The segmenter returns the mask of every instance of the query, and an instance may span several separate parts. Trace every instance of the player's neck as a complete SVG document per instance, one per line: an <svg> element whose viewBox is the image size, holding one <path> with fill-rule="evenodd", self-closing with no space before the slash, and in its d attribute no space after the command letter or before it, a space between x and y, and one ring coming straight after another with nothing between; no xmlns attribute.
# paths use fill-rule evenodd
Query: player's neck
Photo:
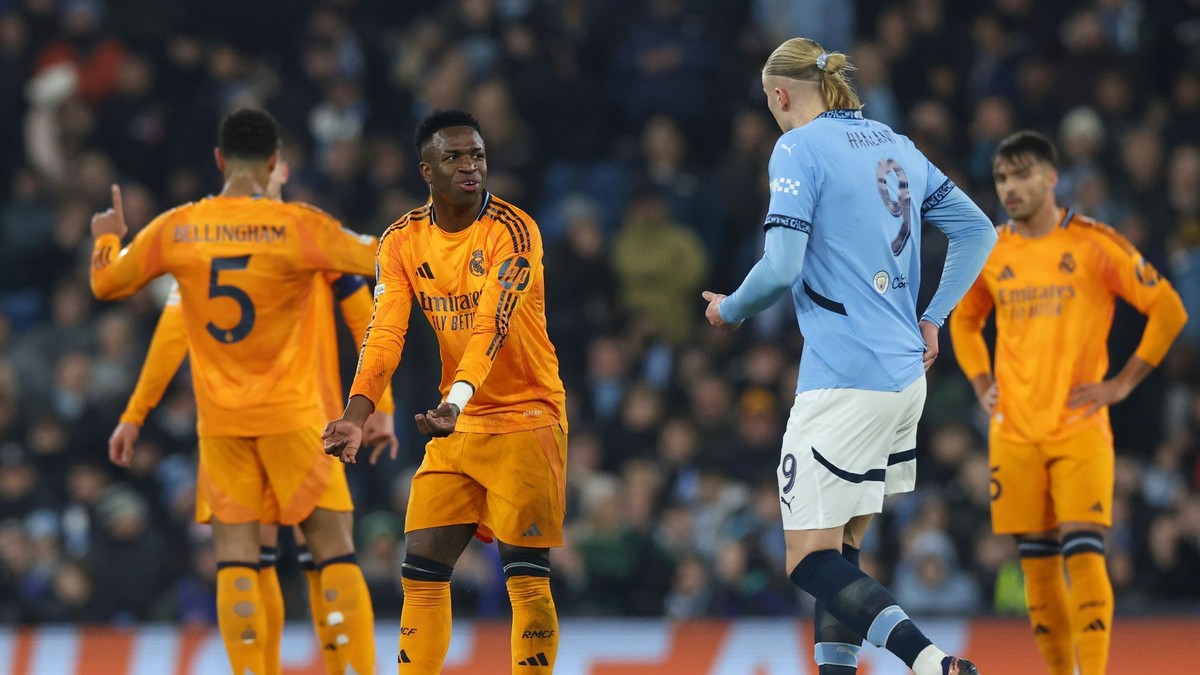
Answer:
<svg viewBox="0 0 1200 675"><path fill-rule="evenodd" d="M242 197L265 195L269 181L269 171L264 175L259 175L262 171L257 171L247 168L235 168L226 173L224 186L220 194L225 197Z"/></svg>
<svg viewBox="0 0 1200 675"><path fill-rule="evenodd" d="M1061 210L1055 203L1050 202L1028 218L1023 220L1013 219L1015 229L1020 236L1033 239L1045 236L1054 231L1061 219Z"/></svg>
<svg viewBox="0 0 1200 675"><path fill-rule="evenodd" d="M809 97L800 99L799 104L787 121L788 127L785 132L802 127L815 119L828 110L823 101L818 98Z"/></svg>
<svg viewBox="0 0 1200 675"><path fill-rule="evenodd" d="M482 208L483 194L469 205L457 205L445 200L438 199L435 195L432 199L434 222L441 230L450 233L460 232L471 226L477 219Z"/></svg>

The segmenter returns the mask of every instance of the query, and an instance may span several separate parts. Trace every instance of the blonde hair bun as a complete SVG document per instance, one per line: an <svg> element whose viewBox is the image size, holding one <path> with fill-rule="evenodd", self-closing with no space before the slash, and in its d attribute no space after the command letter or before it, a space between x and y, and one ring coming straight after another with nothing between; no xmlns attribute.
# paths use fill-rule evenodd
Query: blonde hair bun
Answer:
<svg viewBox="0 0 1200 675"><path fill-rule="evenodd" d="M839 52L833 52L827 54L824 71L828 75L833 75L843 70L847 63L847 59L846 55Z"/></svg>

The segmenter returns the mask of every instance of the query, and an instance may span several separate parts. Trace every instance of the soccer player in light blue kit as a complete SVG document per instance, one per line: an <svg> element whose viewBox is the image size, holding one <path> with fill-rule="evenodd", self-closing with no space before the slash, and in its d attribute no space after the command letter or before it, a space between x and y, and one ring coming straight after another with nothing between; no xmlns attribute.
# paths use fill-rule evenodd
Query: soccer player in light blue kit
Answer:
<svg viewBox="0 0 1200 675"><path fill-rule="evenodd" d="M804 341L797 395L783 440L778 476L791 581L816 598L815 657L821 675L855 674L862 638L895 653L918 675L979 675L975 664L942 652L913 624L888 591L858 568L858 548L873 514L881 512L884 495L912 491L915 484L915 440L926 392L924 372L938 355L938 328L977 277L997 237L988 217L905 137L862 116L859 99L845 79L846 56L827 52L810 39L794 38L779 46L766 61L762 78L770 110L783 131L769 164L771 194L764 255L732 296L704 292L711 324L732 329L791 291ZM916 304L920 278L921 218L932 221L950 240L940 286L919 321Z"/></svg>

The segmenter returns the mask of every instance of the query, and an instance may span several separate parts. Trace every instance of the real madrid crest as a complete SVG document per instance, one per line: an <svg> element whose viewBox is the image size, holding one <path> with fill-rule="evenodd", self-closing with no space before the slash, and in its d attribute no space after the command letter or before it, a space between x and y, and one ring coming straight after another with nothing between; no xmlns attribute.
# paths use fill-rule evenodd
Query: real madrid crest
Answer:
<svg viewBox="0 0 1200 675"><path fill-rule="evenodd" d="M483 276L484 272L485 272L483 262L483 253L481 249L477 249L472 252L471 259L469 263L469 270L472 275L477 276Z"/></svg>

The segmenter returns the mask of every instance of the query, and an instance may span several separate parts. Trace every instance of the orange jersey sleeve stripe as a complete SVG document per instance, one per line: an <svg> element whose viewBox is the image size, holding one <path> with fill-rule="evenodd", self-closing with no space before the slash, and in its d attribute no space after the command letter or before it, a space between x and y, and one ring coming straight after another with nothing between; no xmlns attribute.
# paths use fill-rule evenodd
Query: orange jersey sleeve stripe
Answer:
<svg viewBox="0 0 1200 675"><path fill-rule="evenodd" d="M464 231L449 234L438 227L429 205L413 211L386 231L378 253L380 283L376 289L376 313L360 358L360 368L352 392L374 399L398 364L412 303L418 304L437 335L442 356L441 392L443 397L455 381L466 381L475 388L475 393L459 420L457 429L468 432L499 433L532 429L560 423L566 429L565 396L559 375L557 356L546 332L544 277L541 237L534 220L515 206L488 194L477 220Z"/></svg>

